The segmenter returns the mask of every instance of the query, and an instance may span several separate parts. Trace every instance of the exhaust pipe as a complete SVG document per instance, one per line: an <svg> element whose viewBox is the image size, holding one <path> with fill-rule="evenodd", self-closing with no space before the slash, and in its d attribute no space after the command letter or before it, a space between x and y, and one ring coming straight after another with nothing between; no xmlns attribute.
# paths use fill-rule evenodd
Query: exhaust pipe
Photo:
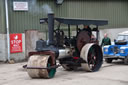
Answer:
<svg viewBox="0 0 128 85"><path fill-rule="evenodd" d="M48 16L48 37L49 41L48 44L50 45L54 45L54 14L53 13L49 13Z"/></svg>

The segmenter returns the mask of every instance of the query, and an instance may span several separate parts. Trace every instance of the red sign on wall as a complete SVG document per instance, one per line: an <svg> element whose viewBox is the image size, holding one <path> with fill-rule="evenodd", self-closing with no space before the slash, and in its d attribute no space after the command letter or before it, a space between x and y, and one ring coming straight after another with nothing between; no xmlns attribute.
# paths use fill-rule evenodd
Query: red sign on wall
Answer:
<svg viewBox="0 0 128 85"><path fill-rule="evenodd" d="M10 53L15 53L22 52L22 34L10 34Z"/></svg>

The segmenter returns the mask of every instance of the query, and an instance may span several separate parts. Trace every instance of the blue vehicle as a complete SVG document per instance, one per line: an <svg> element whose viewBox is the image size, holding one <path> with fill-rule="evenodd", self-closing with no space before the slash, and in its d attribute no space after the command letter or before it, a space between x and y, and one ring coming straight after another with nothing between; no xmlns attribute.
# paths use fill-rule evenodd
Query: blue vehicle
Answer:
<svg viewBox="0 0 128 85"><path fill-rule="evenodd" d="M121 59L123 60L125 64L128 64L128 31L124 31L126 32L119 33L117 39L115 40L114 41L115 44L113 45L108 45L103 47L103 51L105 60L107 63L111 63L113 59L114 60Z"/></svg>

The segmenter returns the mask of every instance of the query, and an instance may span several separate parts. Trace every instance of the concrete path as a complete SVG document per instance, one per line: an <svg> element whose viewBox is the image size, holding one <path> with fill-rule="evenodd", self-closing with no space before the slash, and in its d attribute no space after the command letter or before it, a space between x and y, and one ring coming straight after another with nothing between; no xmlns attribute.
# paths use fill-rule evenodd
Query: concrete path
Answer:
<svg viewBox="0 0 128 85"><path fill-rule="evenodd" d="M124 65L123 62L119 61L117 61L111 64L107 64L105 62L100 70L101 71L91 73L83 71L80 69L76 71L65 71L62 67L58 68L56 74L54 78L50 79L32 79L28 76L27 72L21 67L27 62L12 64L0 64L0 85L128 85L128 65Z"/></svg>

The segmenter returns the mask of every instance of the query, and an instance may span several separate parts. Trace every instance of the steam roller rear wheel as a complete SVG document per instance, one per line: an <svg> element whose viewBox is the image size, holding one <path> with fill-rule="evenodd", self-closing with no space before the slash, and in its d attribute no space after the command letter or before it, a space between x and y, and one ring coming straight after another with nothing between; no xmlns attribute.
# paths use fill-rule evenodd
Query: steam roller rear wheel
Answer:
<svg viewBox="0 0 128 85"><path fill-rule="evenodd" d="M95 72L93 71L98 71L100 68L102 64L103 60L103 56L102 51L99 45L92 43L91 43L84 45L84 46L81 51L80 57L84 60L85 60L86 63L82 63L81 65L83 69L87 70L85 71Z"/></svg>
<svg viewBox="0 0 128 85"><path fill-rule="evenodd" d="M56 72L56 68L48 69L38 69L38 67L46 68L50 66L52 66L52 61L50 56L48 55L32 55L29 59L27 66L28 67L37 67L37 69L27 69L28 75L32 78L50 78L54 77L54 76Z"/></svg>

